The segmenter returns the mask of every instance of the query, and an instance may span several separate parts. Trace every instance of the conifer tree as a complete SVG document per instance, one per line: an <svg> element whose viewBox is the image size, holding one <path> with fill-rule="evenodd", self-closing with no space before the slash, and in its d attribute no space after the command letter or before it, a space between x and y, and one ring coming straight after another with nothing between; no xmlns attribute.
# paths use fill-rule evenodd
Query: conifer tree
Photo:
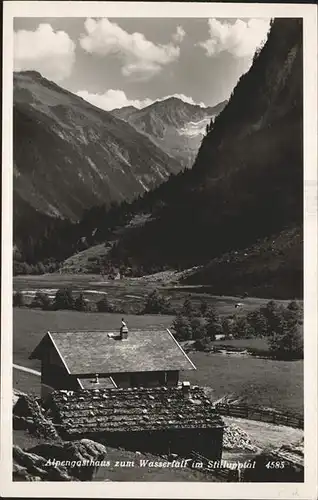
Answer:
<svg viewBox="0 0 318 500"><path fill-rule="evenodd" d="M172 329L173 329L175 333L175 337L179 340L191 340L192 338L192 330L190 322L188 318L184 316L180 313L178 313L175 318L172 325Z"/></svg>
<svg viewBox="0 0 318 500"><path fill-rule="evenodd" d="M210 308L207 313L206 334L211 340L215 340L215 336L223 333L223 330L221 320L219 316L213 308Z"/></svg>
<svg viewBox="0 0 318 500"><path fill-rule="evenodd" d="M54 301L54 308L55 310L64 309L73 309L74 305L74 301L72 293L72 290L69 288L64 288L57 290Z"/></svg>
<svg viewBox="0 0 318 500"><path fill-rule="evenodd" d="M76 299L74 305L74 309L78 311L86 311L87 309L87 304L85 300L84 296L81 292L78 297Z"/></svg>

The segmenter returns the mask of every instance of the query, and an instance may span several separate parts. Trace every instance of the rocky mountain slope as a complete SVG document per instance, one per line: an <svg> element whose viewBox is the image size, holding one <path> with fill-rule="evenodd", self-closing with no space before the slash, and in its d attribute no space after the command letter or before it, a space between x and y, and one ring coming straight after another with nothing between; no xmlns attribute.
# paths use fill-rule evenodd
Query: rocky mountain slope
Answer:
<svg viewBox="0 0 318 500"><path fill-rule="evenodd" d="M93 106L84 100L63 89L34 71L26 71L14 74L14 129L13 133L14 153L14 177L15 209L17 213L23 211L19 206L21 200L36 210L55 217L66 217L76 221L82 214L84 208L112 201L130 200L167 179L171 173L177 173L181 167L180 163L166 154L143 134L138 133L135 128L107 112Z"/></svg>
<svg viewBox="0 0 318 500"><path fill-rule="evenodd" d="M158 265L177 268L207 263L212 259L220 258L229 252L240 254L260 241L259 255L266 254L266 258L259 257L257 265L253 263L252 272L246 284L248 289L254 280L260 280L258 291L266 286L267 277L263 274L261 263L271 266L267 238L281 239L280 249L282 253L279 261L284 263L284 273L281 267L272 270L276 275L274 282L282 280L280 296L301 295L302 251L303 158L302 141L303 126L302 121L303 105L302 82L302 20L288 19L277 19L272 23L267 42L262 50L256 53L251 69L241 77L231 96L229 103L215 121L213 129L204 139L193 167L157 189L152 196L157 202L147 206L151 216L147 222L133 233L126 234L112 250L113 259L119 261L132 261L149 270ZM214 260L208 270L205 282L213 283L215 292L222 287L223 293L230 293L236 283L243 280L248 267L241 263L240 272L231 280L226 280L227 271L232 275L234 266L223 267L223 273L214 272L216 268ZM200 282L203 276L202 270L197 279L193 275L193 282ZM221 281L228 282L228 289L224 290ZM156 204L155 214L152 208Z"/></svg>
<svg viewBox="0 0 318 500"><path fill-rule="evenodd" d="M223 110L227 103L227 100L222 102L213 107L209 107L205 108L198 105L193 105L178 98L172 97L161 101L157 101L150 105L142 109L137 109L132 106L125 107L120 109L113 110L112 114L128 122L141 132L150 138L162 149L168 154L181 162L184 166L188 167L192 166L194 160L202 140L206 132L206 127L210 122L211 118L213 119Z"/></svg>

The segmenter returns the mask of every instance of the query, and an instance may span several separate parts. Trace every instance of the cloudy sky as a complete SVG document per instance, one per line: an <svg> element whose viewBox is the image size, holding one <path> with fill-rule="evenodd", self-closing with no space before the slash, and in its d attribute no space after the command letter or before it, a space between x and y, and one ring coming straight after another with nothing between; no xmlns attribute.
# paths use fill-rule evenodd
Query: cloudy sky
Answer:
<svg viewBox="0 0 318 500"><path fill-rule="evenodd" d="M107 110L131 104L142 107L167 96L176 95L187 101L207 105L213 105L229 97L240 75L249 69L255 50L266 40L269 27L269 19L181 18L14 18L14 67L16 71L31 69L37 70L44 76L102 108Z"/></svg>

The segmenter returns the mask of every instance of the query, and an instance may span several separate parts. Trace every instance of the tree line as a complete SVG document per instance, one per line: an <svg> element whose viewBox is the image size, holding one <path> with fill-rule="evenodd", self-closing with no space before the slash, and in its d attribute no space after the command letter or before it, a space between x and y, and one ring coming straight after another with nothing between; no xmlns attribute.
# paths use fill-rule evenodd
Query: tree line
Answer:
<svg viewBox="0 0 318 500"><path fill-rule="evenodd" d="M171 326L177 341L193 341L193 348L200 350L211 350L214 341L220 336L224 339L261 338L266 339L269 352L277 358L288 359L303 358L303 341L302 330L303 312L301 306L295 301L291 301L286 307L271 300L264 306L245 314L240 313L227 316L220 316L214 307L209 306L206 300L201 300L199 304L194 305L190 298L186 298L179 308L172 307L170 299L156 291L155 289L145 297L143 304L136 304L135 308L129 313L138 314L169 314L175 316ZM13 299L13 307L19 307L28 306L32 308L40 308L44 310L72 310L86 312L127 313L121 305L116 305L105 296L96 302L88 301L81 292L75 299L71 288L62 288L57 290L53 300L45 293L38 291L32 301L27 305L21 292L14 292Z"/></svg>
<svg viewBox="0 0 318 500"><path fill-rule="evenodd" d="M205 314L198 316L190 306L178 313L172 325L177 340L195 340L194 347L199 350L209 350L219 334L225 339L254 338L266 338L269 352L278 359L303 359L303 341L302 326L303 316L302 309L296 301L291 301L286 307L271 300L264 306L245 315L233 315L221 318L213 308L208 308Z"/></svg>

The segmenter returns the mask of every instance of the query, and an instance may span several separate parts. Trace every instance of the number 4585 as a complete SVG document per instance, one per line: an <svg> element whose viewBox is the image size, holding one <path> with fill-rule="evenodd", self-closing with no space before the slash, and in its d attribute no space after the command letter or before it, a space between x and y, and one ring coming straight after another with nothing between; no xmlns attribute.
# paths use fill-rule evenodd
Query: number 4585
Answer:
<svg viewBox="0 0 318 500"><path fill-rule="evenodd" d="M270 461L266 463L265 467L269 469L283 469L285 466L285 462L283 461Z"/></svg>

